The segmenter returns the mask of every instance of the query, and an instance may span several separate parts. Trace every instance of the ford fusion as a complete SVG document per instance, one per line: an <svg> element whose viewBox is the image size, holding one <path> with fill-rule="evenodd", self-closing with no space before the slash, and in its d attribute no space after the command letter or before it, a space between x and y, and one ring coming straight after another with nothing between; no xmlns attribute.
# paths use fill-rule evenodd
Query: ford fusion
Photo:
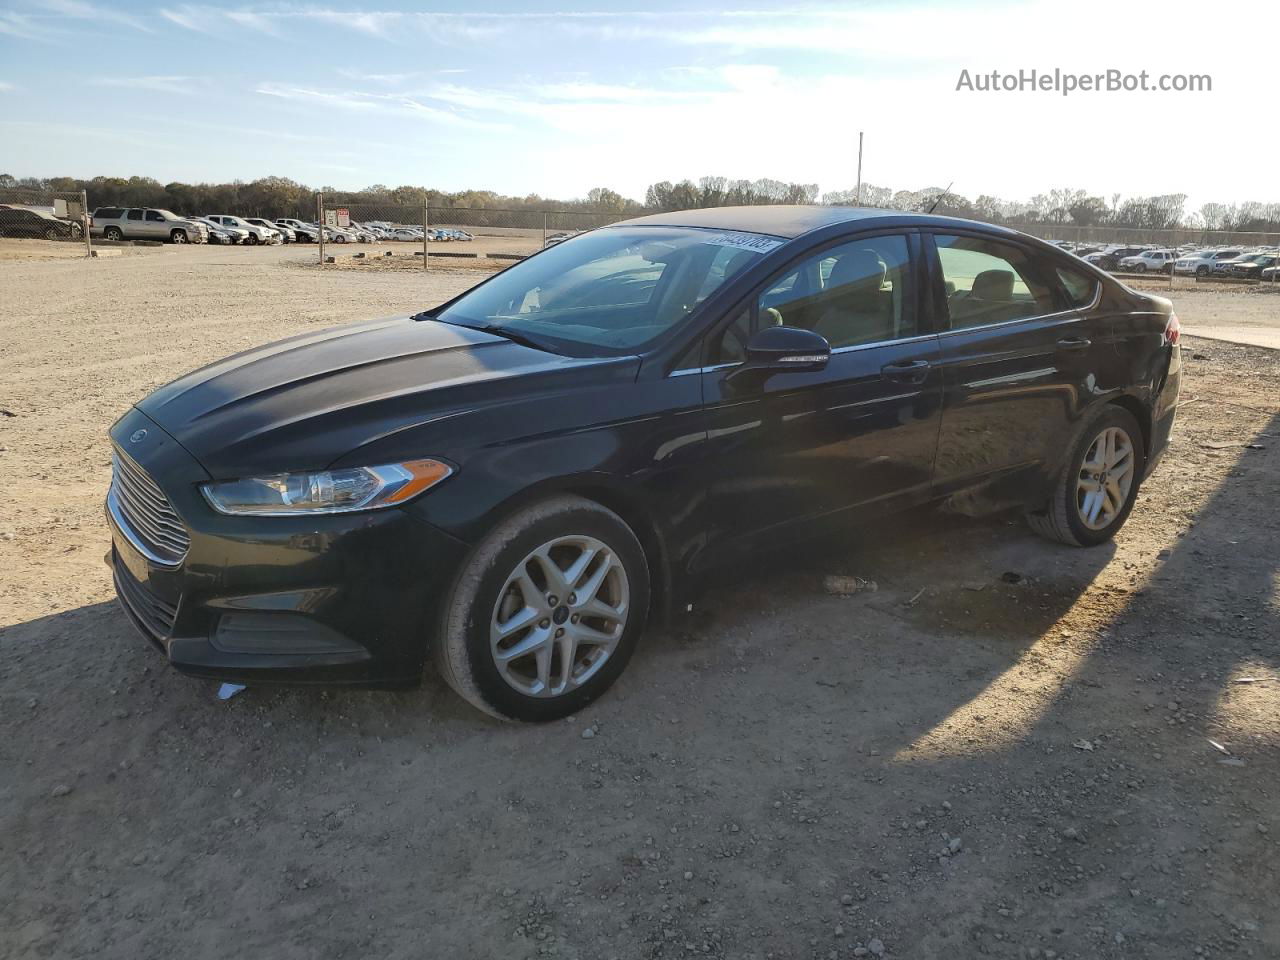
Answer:
<svg viewBox="0 0 1280 960"><path fill-rule="evenodd" d="M107 501L116 592L130 620L183 673L226 680L400 686L418 681L429 659L460 696L496 717L545 721L579 710L614 683L635 651L647 622L684 608L707 570L850 519L970 493L1023 509L1034 532L1081 548L1107 542L1126 521L1142 482L1168 445L1180 380L1178 322L1168 301L1136 292L1070 254L1008 229L948 218L849 208L776 206L709 209L641 217L554 244L433 310L300 336L227 358L158 389L113 425L114 474Z"/></svg>

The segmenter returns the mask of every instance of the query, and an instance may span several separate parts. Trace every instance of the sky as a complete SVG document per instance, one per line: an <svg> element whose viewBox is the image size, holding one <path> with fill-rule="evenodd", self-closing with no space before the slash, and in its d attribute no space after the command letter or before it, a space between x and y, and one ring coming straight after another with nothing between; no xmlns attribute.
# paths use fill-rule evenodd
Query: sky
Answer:
<svg viewBox="0 0 1280 960"><path fill-rule="evenodd" d="M339 189L406 184L571 198L600 185L641 200L648 183L711 175L817 183L823 192L855 187L859 130L865 132L864 182L905 189L954 184L956 194L1022 200L1053 188L1081 188L1102 196L1187 192L1192 202L1280 201L1277 153L1280 148L1280 4L1217 5L1204 0L1111 0L769 4L660 0L576 3L565 0L444 0L434 3L110 3L93 0L0 0L0 171L19 176L149 175L163 181L224 181L272 175ZM961 75L1030 70L1078 73L1208 74L1213 86L1208 92L985 92L956 89Z"/></svg>

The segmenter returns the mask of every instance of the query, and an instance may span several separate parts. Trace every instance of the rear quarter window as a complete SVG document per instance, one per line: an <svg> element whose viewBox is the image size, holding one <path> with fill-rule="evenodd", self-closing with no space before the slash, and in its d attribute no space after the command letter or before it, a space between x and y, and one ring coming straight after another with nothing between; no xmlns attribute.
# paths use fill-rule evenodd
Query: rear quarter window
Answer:
<svg viewBox="0 0 1280 960"><path fill-rule="evenodd" d="M1057 266L1055 272L1066 304L1073 308L1087 307L1094 300L1099 282L1096 278L1067 267Z"/></svg>

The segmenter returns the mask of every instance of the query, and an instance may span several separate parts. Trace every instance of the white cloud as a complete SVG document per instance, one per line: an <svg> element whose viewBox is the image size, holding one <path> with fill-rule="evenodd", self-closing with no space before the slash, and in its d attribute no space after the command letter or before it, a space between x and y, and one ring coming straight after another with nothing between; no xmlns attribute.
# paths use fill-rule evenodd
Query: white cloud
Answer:
<svg viewBox="0 0 1280 960"><path fill-rule="evenodd" d="M390 93L344 90L326 90L271 82L258 84L257 93L285 100L358 112L406 115L450 126L478 129L494 129L497 125L472 118L449 109L422 102L422 98L404 93Z"/></svg>
<svg viewBox="0 0 1280 960"><path fill-rule="evenodd" d="M47 34L32 17L18 12L7 10L0 10L0 35L6 35L24 39L43 39Z"/></svg>
<svg viewBox="0 0 1280 960"><path fill-rule="evenodd" d="M207 82L206 78L190 76L172 75L151 76L113 77L95 77L88 82L93 85L98 86L181 94L187 95L195 92L197 88L203 87Z"/></svg>
<svg viewBox="0 0 1280 960"><path fill-rule="evenodd" d="M142 19L125 12L105 7L101 7L83 0L40 0L40 8L43 14L50 14L66 18L120 24L145 32L153 32L153 28Z"/></svg>
<svg viewBox="0 0 1280 960"><path fill-rule="evenodd" d="M12 92L18 89L14 84L0 80L0 93L5 93Z"/></svg>

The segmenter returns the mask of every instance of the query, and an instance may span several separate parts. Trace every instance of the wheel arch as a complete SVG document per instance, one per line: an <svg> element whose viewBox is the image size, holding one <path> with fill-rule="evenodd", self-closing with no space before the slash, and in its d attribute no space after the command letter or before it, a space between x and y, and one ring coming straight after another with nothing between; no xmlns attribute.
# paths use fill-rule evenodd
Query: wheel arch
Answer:
<svg viewBox="0 0 1280 960"><path fill-rule="evenodd" d="M570 476L551 478L527 487L510 497L491 512L488 530L496 527L513 514L537 502L563 495L575 495L594 502L617 514L632 531L640 543L649 570L650 588L650 617L657 616L664 624L671 619L674 599L673 574L669 548L656 517L639 492L620 484L606 474L581 474Z"/></svg>
<svg viewBox="0 0 1280 960"><path fill-rule="evenodd" d="M1106 404L1110 406L1117 406L1132 414L1139 425L1142 434L1144 460L1150 457L1153 425L1151 412L1148 406L1135 396L1128 394L1121 394L1112 398Z"/></svg>

